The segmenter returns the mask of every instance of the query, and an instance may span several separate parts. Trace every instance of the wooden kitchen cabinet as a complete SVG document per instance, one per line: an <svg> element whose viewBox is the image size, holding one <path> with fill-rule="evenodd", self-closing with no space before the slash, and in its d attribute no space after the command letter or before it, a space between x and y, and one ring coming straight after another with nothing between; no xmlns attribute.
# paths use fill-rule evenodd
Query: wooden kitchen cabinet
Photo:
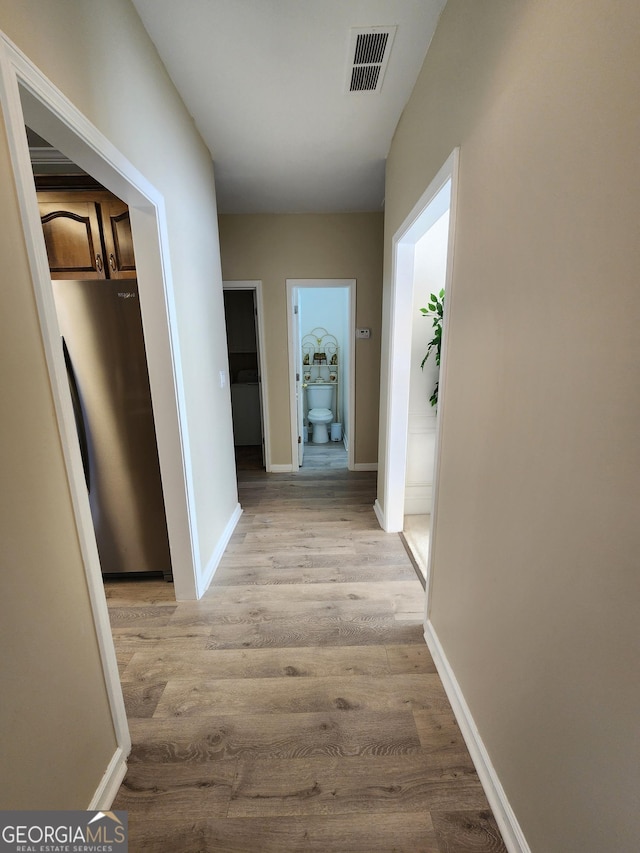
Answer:
<svg viewBox="0 0 640 853"><path fill-rule="evenodd" d="M52 279L130 279L136 277L135 261L128 206L107 191L65 192L38 192L38 199L44 236Z"/></svg>
<svg viewBox="0 0 640 853"><path fill-rule="evenodd" d="M127 205L115 196L100 202L102 214L103 232L105 243L106 264L109 278L136 278L136 270L129 212Z"/></svg>
<svg viewBox="0 0 640 853"><path fill-rule="evenodd" d="M43 202L39 200L40 214L52 279L99 279L106 278L106 272L104 268L104 249L102 243L98 210L96 203L88 201L83 202L79 201L60 200L56 202Z"/></svg>

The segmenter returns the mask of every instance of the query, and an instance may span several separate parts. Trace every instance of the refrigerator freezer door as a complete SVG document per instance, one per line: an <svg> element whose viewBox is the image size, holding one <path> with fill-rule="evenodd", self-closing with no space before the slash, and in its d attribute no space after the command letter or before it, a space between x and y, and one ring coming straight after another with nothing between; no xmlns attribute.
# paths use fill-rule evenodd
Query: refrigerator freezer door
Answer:
<svg viewBox="0 0 640 853"><path fill-rule="evenodd" d="M68 350L64 337L62 337L63 354L64 356L73 408L81 455L87 489L90 493L91 487L89 461L89 453L87 439L86 425L77 382Z"/></svg>
<svg viewBox="0 0 640 853"><path fill-rule="evenodd" d="M168 578L171 571L168 539L137 287L136 281L53 280L52 284L60 328L72 367L85 425L90 477L89 499L103 574L160 571Z"/></svg>

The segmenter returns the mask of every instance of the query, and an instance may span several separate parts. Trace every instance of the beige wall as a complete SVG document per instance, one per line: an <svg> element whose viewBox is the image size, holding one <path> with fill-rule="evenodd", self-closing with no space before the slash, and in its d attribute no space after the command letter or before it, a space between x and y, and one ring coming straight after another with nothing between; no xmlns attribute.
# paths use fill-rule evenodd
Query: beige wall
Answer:
<svg viewBox="0 0 640 853"><path fill-rule="evenodd" d="M431 619L533 853L633 853L640 845L638 758L640 549L639 502L640 347L638 106L640 6L636 1L533 2L449 0L419 79L396 132L388 162L384 285L388 300L392 236L453 148L460 145L460 180L452 292L447 387L441 406L443 437Z"/></svg>
<svg viewBox="0 0 640 853"><path fill-rule="evenodd" d="M2 592L2 696L0 722L6 752L0 772L0 806L82 808L87 806L114 751L115 741L107 703L38 322L4 129L0 124L0 325L2 388L2 441L0 445ZM83 0L0 0L0 27L164 196L184 385L194 493L192 522L198 527L201 564L207 564L237 503L228 387L221 390L217 375L227 362L212 162L128 0L88 3Z"/></svg>
<svg viewBox="0 0 640 853"><path fill-rule="evenodd" d="M356 326L372 328L372 339L356 341L355 464L368 464L377 462L378 397L380 353L383 216L376 213L305 215L228 215L219 217L223 278L227 280L262 280L264 290L266 351L272 464L291 464L291 448L289 390L289 367L287 342L286 279L355 278L357 282Z"/></svg>
<svg viewBox="0 0 640 853"><path fill-rule="evenodd" d="M31 288L22 232L16 214L4 132L0 136L0 280L0 338L2 349L0 368L2 439L0 446L0 570L2 574L0 600L0 631L2 699L0 705L3 757L0 772L0 807L5 808L86 808L116 747L89 604L88 593L78 544Z"/></svg>

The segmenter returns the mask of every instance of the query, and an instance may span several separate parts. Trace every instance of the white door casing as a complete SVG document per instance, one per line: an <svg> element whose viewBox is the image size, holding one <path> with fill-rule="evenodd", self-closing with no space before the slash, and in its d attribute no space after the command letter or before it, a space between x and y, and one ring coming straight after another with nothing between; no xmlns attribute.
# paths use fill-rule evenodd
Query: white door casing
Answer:
<svg viewBox="0 0 640 853"><path fill-rule="evenodd" d="M304 424L304 405L302 381L302 362L299 307L298 292L296 287L293 292L294 305L293 306L293 343L294 365L294 374L293 378L296 407L296 431L298 451L297 456L297 462L298 468L302 466L303 462L305 446L303 438L304 432L303 428Z"/></svg>
<svg viewBox="0 0 640 853"><path fill-rule="evenodd" d="M441 191L448 194L450 212L445 283L447 296L444 320L439 381L439 412L436 425L435 456L433 483L433 504L429 553L431 561L437 534L437 503L442 425L446 409L446 382L448 330L451 312L452 270L456 215L459 150L455 148L394 236L392 242L392 272L390 314L387 320L390 326L388 360L381 368L386 371L388 393L386 410L380 412L386 441L382 451L384 458L384 476L378 483L378 495L374 507L381 527L388 532L399 532L403 530L408 432L409 392L409 367L411 356L411 341L405 331L412 326L415 246L443 212ZM427 580L427 602L429 590Z"/></svg>

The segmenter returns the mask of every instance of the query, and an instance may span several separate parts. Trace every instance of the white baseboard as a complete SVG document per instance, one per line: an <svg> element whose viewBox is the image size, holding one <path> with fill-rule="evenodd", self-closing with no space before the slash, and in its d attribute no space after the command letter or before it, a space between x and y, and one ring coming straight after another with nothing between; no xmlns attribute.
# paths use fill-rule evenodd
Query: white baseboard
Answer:
<svg viewBox="0 0 640 853"><path fill-rule="evenodd" d="M290 473L294 470L292 464L272 464L269 469L269 472L274 473Z"/></svg>
<svg viewBox="0 0 640 853"><path fill-rule="evenodd" d="M511 853L531 853L530 848L521 829L480 735L456 677L431 622L427 620L425 628L424 636L443 684L459 726L468 748L507 849Z"/></svg>
<svg viewBox="0 0 640 853"><path fill-rule="evenodd" d="M385 523L386 524L384 513L377 498L373 506L374 512L379 523L381 528L386 531Z"/></svg>
<svg viewBox="0 0 640 853"><path fill-rule="evenodd" d="M127 770L127 756L122 747L118 747L115 752L92 799L87 809L91 811L96 810L109 810L124 778Z"/></svg>
<svg viewBox="0 0 640 853"><path fill-rule="evenodd" d="M433 505L433 483L406 483L405 490L404 515L410 515L431 514Z"/></svg>
<svg viewBox="0 0 640 853"><path fill-rule="evenodd" d="M354 471L378 471L378 462L373 462L371 463L355 463L353 467Z"/></svg>
<svg viewBox="0 0 640 853"><path fill-rule="evenodd" d="M199 599L206 592L214 576L224 552L242 513L242 508L238 502L210 559L202 574L198 579L198 588L197 593Z"/></svg>
<svg viewBox="0 0 640 853"><path fill-rule="evenodd" d="M388 533L398 533L402 532L402 527L398 528L394 527L389 523L385 514L377 498L373 506L374 512L382 530Z"/></svg>

